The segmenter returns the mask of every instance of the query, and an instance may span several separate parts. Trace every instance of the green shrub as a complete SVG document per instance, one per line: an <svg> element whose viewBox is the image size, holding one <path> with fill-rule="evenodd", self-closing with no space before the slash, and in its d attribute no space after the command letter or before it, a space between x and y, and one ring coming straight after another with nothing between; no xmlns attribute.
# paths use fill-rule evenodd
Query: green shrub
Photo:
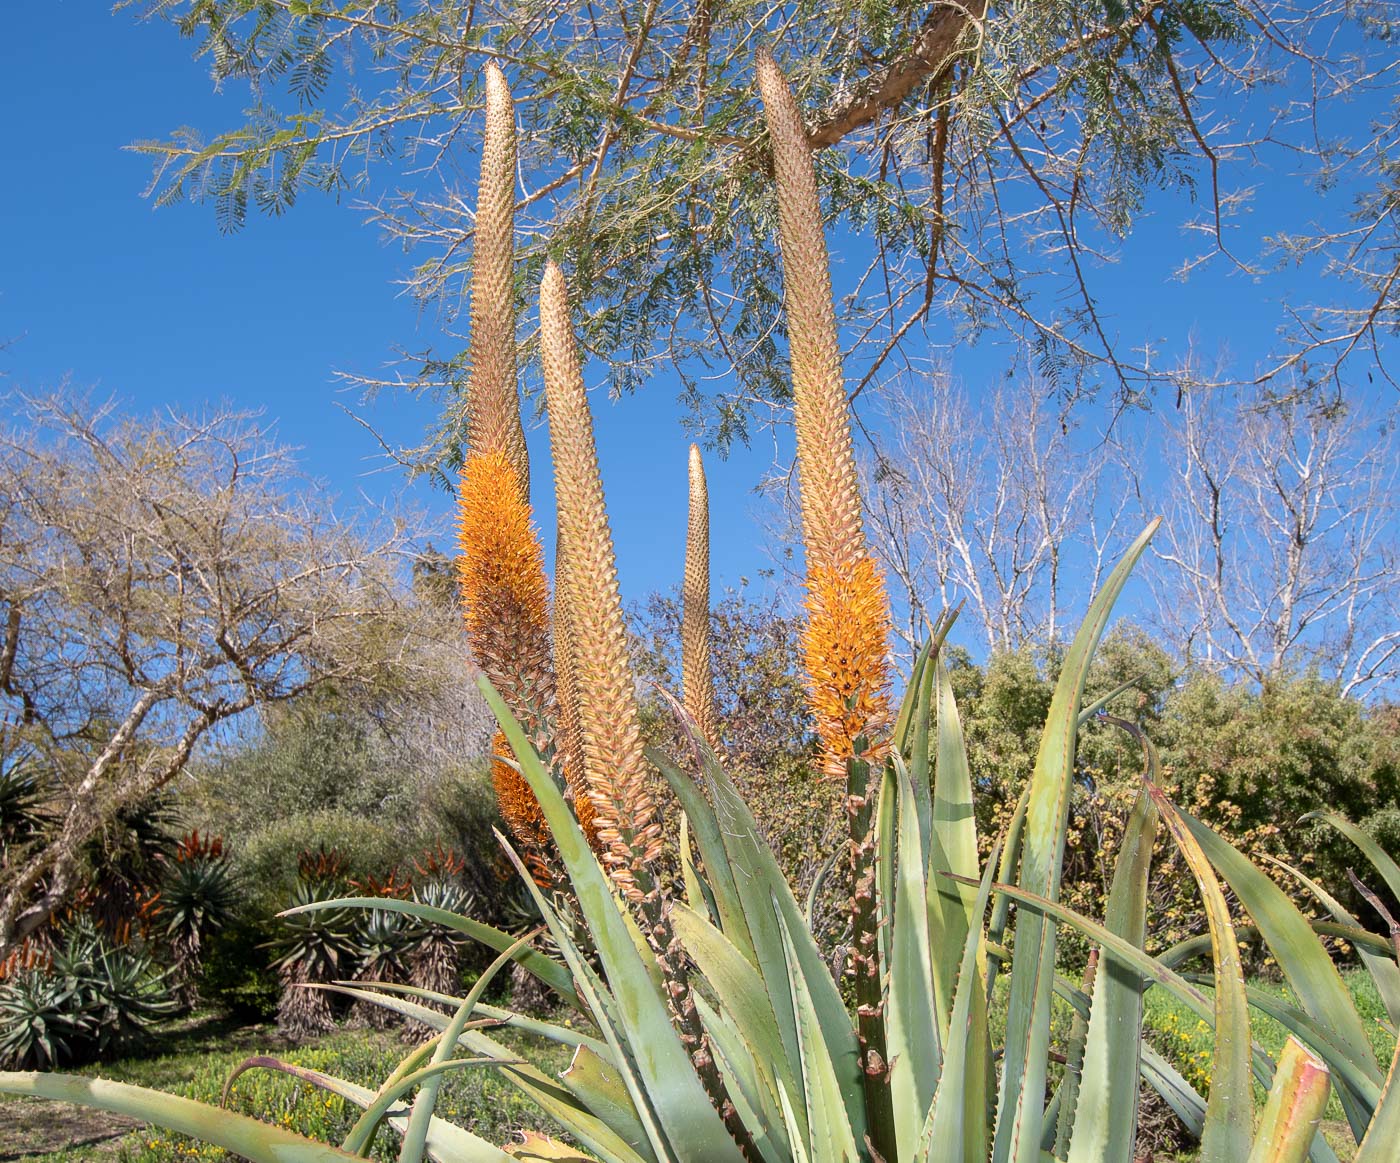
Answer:
<svg viewBox="0 0 1400 1163"><path fill-rule="evenodd" d="M384 880L394 869L407 866L423 846L418 836L392 824L334 809L285 816L269 822L234 850L234 865L243 883L249 911L257 923L268 923L294 893L299 878L298 857L303 851L320 847L341 852L345 861L343 875L347 881Z"/></svg>

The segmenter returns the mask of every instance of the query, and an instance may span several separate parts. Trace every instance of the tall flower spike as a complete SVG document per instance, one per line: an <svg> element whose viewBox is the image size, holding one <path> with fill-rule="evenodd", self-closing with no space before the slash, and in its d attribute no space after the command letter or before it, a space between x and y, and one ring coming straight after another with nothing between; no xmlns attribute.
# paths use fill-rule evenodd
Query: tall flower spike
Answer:
<svg viewBox="0 0 1400 1163"><path fill-rule="evenodd" d="M660 827L647 784L648 767L643 752L639 716L618 586L612 539L606 513L588 404L572 328L565 279L556 264L547 264L540 290L541 345L560 528L566 549L567 575L562 591L565 599L587 782L595 807L598 836L616 881L632 899L641 899L636 875L660 853Z"/></svg>
<svg viewBox="0 0 1400 1163"><path fill-rule="evenodd" d="M501 70L493 63L486 68L486 124L479 195L472 290L471 373L468 388L468 448L459 485L459 539L458 576L470 645L475 659L544 755L550 752L555 711L548 609L548 588L542 548L532 521L528 495L528 464L516 385L513 245L515 130L511 95ZM493 762L493 779L502 813L538 880L545 884L550 842L539 805L521 773L499 757ZM499 738L496 753L505 754Z"/></svg>
<svg viewBox="0 0 1400 1163"><path fill-rule="evenodd" d="M718 751L720 744L711 665L709 500L705 472L699 448L693 443L689 450L689 511L682 602L681 648L683 696L685 707L711 748Z"/></svg>
<svg viewBox="0 0 1400 1163"><path fill-rule="evenodd" d="M505 450L515 470L522 498L529 502L529 466L517 392L514 298L514 228L516 144L513 102L505 76L495 61L485 65L486 112L474 244L470 321L470 350L471 368L468 391L468 445L473 451Z"/></svg>
<svg viewBox="0 0 1400 1163"><path fill-rule="evenodd" d="M761 50L755 68L772 141L793 389L799 486L807 566L807 625L804 636L804 660L825 772L845 782L852 872L851 910L858 1039L874 1153L889 1159L895 1148L884 1023L882 973L877 931L875 844L870 774L885 757L890 715L886 653L890 622L888 599L878 566L867 553L819 201L811 153L791 90L770 54Z"/></svg>
<svg viewBox="0 0 1400 1163"><path fill-rule="evenodd" d="M578 693L575 676L574 647L569 615L569 566L566 540L561 522L556 522L555 580L553 614L553 654L558 714L557 723L558 748L563 760L575 813L590 843L597 848L596 815L592 798L588 793L582 744Z"/></svg>
<svg viewBox="0 0 1400 1163"><path fill-rule="evenodd" d="M541 749L547 753L553 731L554 691L548 618L548 591L542 549L519 489L517 475L504 449L468 453L459 486L459 548L457 567L469 643L476 661ZM498 759L492 770L502 814L530 858L539 855L547 835L539 805L520 772Z"/></svg>
<svg viewBox="0 0 1400 1163"><path fill-rule="evenodd" d="M890 716L887 646L891 617L880 571L867 552L862 526L861 503L835 321L828 260L811 153L790 87L767 50L758 54L756 73L772 141L793 389L800 501L807 560L809 623L804 645L812 705L828 774L842 779L857 738L867 739L867 759L880 760Z"/></svg>
<svg viewBox="0 0 1400 1163"><path fill-rule="evenodd" d="M664 893L651 868L660 851L660 826L647 785L648 767L642 750L640 722L617 581L614 551L604 501L589 411L562 272L552 262L546 265L540 292L541 346L553 461L562 558L556 571L556 607L565 606L566 644L576 693L587 782L594 807L597 840L615 883L639 909L643 936L656 956L672 1016L706 1092L748 1161L762 1158L727 1091L689 983L685 956L671 922Z"/></svg>

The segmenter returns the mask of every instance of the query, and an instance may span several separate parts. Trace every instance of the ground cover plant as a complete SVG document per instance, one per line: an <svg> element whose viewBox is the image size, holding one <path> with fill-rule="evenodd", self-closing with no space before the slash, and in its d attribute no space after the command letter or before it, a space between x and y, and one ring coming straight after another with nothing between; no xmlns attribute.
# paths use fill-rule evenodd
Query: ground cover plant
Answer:
<svg viewBox="0 0 1400 1163"><path fill-rule="evenodd" d="M1387 1159L1400 1135L1400 1056L1385 1067L1323 939L1341 937L1357 949L1392 1029L1400 1015L1400 975L1393 938L1368 932L1328 887L1295 870L1287 875L1331 920L1314 923L1255 863L1163 794L1155 746L1135 721L1115 715L1115 691L1086 700L1088 674L1117 600L1158 525L1149 523L1106 577L1060 664L1034 767L1004 827L984 849L945 646L956 617L940 616L916 660L901 704L893 705L887 650L891 616L880 572L866 545L811 153L790 90L772 58L761 54L756 71L769 126L788 319L807 590L803 651L819 772L837 785L845 835L846 930L836 948L825 948L727 770L704 667L708 615L701 585L688 586L682 631L687 668L680 714L693 774L645 747L582 373L563 270L547 263L540 285L540 324L559 534L552 600L532 516L514 367L512 230L514 114L502 73L491 67L474 285L469 447L462 474L460 575L469 637L499 729L493 778L511 837L503 842L544 923L519 935L474 920L444 895L307 900L289 912L307 929L354 908L395 912L487 945L499 955L462 997L439 985L288 982L385 1006L433 1031L375 1086L282 1058L251 1059L244 1070L283 1073L348 1104L352 1124L317 1128L340 1146L190 1099L103 1080L39 1073L0 1073L0 1089L122 1110L259 1161L363 1158L387 1128L407 1163L532 1158L656 1161L1090 1161L1134 1159L1144 1082L1179 1117L1207 1161L1337 1159L1317 1127L1334 1093L1358 1163ZM1092 720L1124 732L1137 748L1142 776L1128 811L1102 919L1078 913L1059 901L1080 727ZM496 1070L561 1128L503 1148L453 1121L443 1103L450 1075ZM1195 884L1206 931L1151 956L1144 952L1154 845L1168 836ZM1142 1035L1147 988L1175 997L1213 1036L1205 1093ZM550 989L569 1017L540 1018L486 1004L485 991L512 962ZM1380 911L1385 902L1365 881L1400 893L1400 869L1369 835L1331 814L1324 820L1366 857L1361 889ZM1288 993L1251 988L1242 972L1241 941L1267 947ZM564 1073L497 1037L502 1027L544 1038L572 1054ZM1079 933L1093 947L1082 974L1067 974L1058 955L1062 931ZM1253 1036L1251 1009L1266 1013L1287 1035L1276 1055ZM663 831L675 828L679 868L674 887L661 860ZM692 520L691 572L703 573L708 529ZM653 789L658 771L680 809L663 820ZM693 514L703 514L703 480L693 472ZM992 1022L998 989L1006 990L1005 1022ZM1232 916L1227 892L1248 912L1248 927Z"/></svg>

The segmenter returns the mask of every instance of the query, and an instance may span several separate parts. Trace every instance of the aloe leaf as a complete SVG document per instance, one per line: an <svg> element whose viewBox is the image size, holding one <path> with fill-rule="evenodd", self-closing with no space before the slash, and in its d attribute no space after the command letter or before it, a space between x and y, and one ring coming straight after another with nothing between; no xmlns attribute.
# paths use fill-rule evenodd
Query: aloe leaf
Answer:
<svg viewBox="0 0 1400 1163"><path fill-rule="evenodd" d="M678 1159L707 1163L729 1160L741 1163L742 1157L708 1098L672 1024L664 1001L653 985L614 900L610 885L569 807L515 719L484 677L480 685L544 814L605 970L633 1062L658 1120L665 1131L668 1146Z"/></svg>
<svg viewBox="0 0 1400 1163"><path fill-rule="evenodd" d="M564 1126L580 1141L603 1158L620 1163L656 1163L656 1157L645 1143L635 1151L626 1141L580 1103L569 1091L528 1063L521 1063L511 1058L509 1050L474 1028L469 1027L460 1035L459 1044L470 1051L497 1059L499 1072L546 1113ZM345 995L375 1002L404 1016L441 1030L450 1019L439 1011L399 998L350 987L334 986L328 988ZM632 1123L637 1122L635 1113L629 1118ZM430 1131L430 1149L434 1138Z"/></svg>
<svg viewBox="0 0 1400 1163"><path fill-rule="evenodd" d="M1007 894L998 892L987 927L985 944L988 953L985 970L985 990L988 997L992 996L996 976L1007 955L1005 936L1009 922L1011 901ZM1030 789L1028 783L1021 791L1010 822L997 870L997 883L1004 885L1009 883L1019 862ZM980 880L980 876L970 876L964 883L973 883Z"/></svg>
<svg viewBox="0 0 1400 1163"><path fill-rule="evenodd" d="M752 963L757 965L757 958L734 872L718 819L703 793L693 780L656 749L648 748L646 754L649 760L662 774L677 796L685 817L694 831L694 838L703 863L708 886L712 893L719 926ZM707 752L702 740L698 745L703 756Z"/></svg>
<svg viewBox="0 0 1400 1163"><path fill-rule="evenodd" d="M820 893L828 877L840 859L848 854L838 847L822 865L813 878L808 890L803 909L803 916L809 928L812 926Z"/></svg>
<svg viewBox="0 0 1400 1163"><path fill-rule="evenodd" d="M786 1087L781 1087L780 1092L780 1100L784 1123L789 1129L792 1152L792 1163L812 1163L802 1138L792 1135L792 1129L798 1124L794 1111L794 1105Z"/></svg>
<svg viewBox="0 0 1400 1163"><path fill-rule="evenodd" d="M900 1158L912 1158L933 1099L941 1066L941 1037L935 1007L933 969L930 959L929 904L920 839L919 807L909 772L901 756L893 754L888 782L897 778L897 847L880 849L879 865L891 868L897 878L889 943L890 978L886 1025L896 1140Z"/></svg>
<svg viewBox="0 0 1400 1163"><path fill-rule="evenodd" d="M479 1001L475 1011L491 1025L510 1027L566 1046L585 1046L607 1060L612 1051L605 1043L582 1030L545 1021ZM460 998L410 985L391 982L359 981L342 980L335 983L359 998L372 1001L381 994L396 994L438 1003L454 1010L460 1003ZM441 1022L434 1027L440 1030L446 1027L447 1016L439 1014Z"/></svg>
<svg viewBox="0 0 1400 1163"><path fill-rule="evenodd" d="M1066 655L1052 701L1030 786L1019 878L1020 886L1051 899L1057 898L1062 867L1080 707L1093 654L1107 624L1110 613L1133 568L1161 521L1157 518L1133 542L1090 605L1085 618ZM1007 1033L991 1163L1039 1163L1048 1063L1052 990L1055 956L1055 930L1048 918L1035 913L1018 918L1013 956Z"/></svg>
<svg viewBox="0 0 1400 1163"><path fill-rule="evenodd" d="M1259 1132L1247 1163L1302 1163L1307 1157L1327 1103L1330 1090L1329 1074L1325 1066L1315 1058L1294 1038L1290 1037L1279 1058L1277 1072L1262 1115Z"/></svg>
<svg viewBox="0 0 1400 1163"><path fill-rule="evenodd" d="M1306 918L1267 875L1219 835L1183 810L1177 812L1207 857L1250 914L1305 1012L1332 1031L1333 1038L1380 1086L1383 1076L1350 993L1323 945L1316 938Z"/></svg>
<svg viewBox="0 0 1400 1163"><path fill-rule="evenodd" d="M512 961L518 952L532 943L541 930L535 930L521 937L509 948L501 952L477 981L443 1030L432 1058L431 1066L441 1067L449 1061L477 1003L499 971ZM429 1127L440 1090L441 1074L421 1071L415 1073L423 1076L404 1135L399 1156L400 1163L420 1163L425 1149ZM365 1129L354 1145L362 1148L369 1140L378 1121L371 1119L371 1111L367 1110L361 1121ZM351 1139L355 1139L362 1128L358 1126L351 1132ZM376 1099L376 1108L384 1100Z"/></svg>
<svg viewBox="0 0 1400 1163"><path fill-rule="evenodd" d="M1345 1106L1350 1105L1361 1112L1359 1124L1352 1127L1358 1139L1363 1135L1379 1099L1381 1087L1334 1037L1333 1031L1283 998L1252 986L1246 986L1246 996L1251 1006L1275 1020L1327 1065ZM1195 975L1187 975L1187 980L1196 980Z"/></svg>
<svg viewBox="0 0 1400 1163"><path fill-rule="evenodd" d="M1396 1143L1400 1143L1400 1042L1396 1049L1379 1103L1364 1138L1360 1144L1354 1163L1393 1163ZM4 1089L2 1076L0 1076L0 1089Z"/></svg>
<svg viewBox="0 0 1400 1163"><path fill-rule="evenodd" d="M932 677L935 687L937 722L937 758L933 782L931 835L926 847L930 952L940 1036L945 1042L949 1035L947 1020L952 1008L955 983L968 929L981 920L974 921L975 888L942 875L947 872L976 880L980 875L977 833L964 737L948 671L940 653L934 660Z"/></svg>
<svg viewBox="0 0 1400 1163"><path fill-rule="evenodd" d="M501 1062L497 1069L508 1081L539 1106L544 1112L567 1128L570 1133L590 1150L613 1163L658 1163L658 1158L646 1142L634 1148L624 1136L617 1133L596 1114L584 1106L567 1088L532 1065L511 1060L510 1051L477 1028L468 1027L459 1037L459 1044L470 1052L497 1057ZM406 1015L421 1021L446 1020L444 1015L407 1002L402 1002ZM635 1109L627 1121L633 1126L638 1120Z"/></svg>
<svg viewBox="0 0 1400 1163"><path fill-rule="evenodd" d="M988 1146L990 1051L987 1026L987 996L978 967L979 947L982 941L981 917L985 916L999 855L1000 840L989 856L973 905L974 924L968 928L954 994L950 1028L959 1033L948 1041L934 1101L922 1131L922 1143L917 1159L922 1163L985 1163Z"/></svg>
<svg viewBox="0 0 1400 1163"><path fill-rule="evenodd" d="M777 1083L773 1072L741 1035L739 1030L697 994L695 1001L712 1049L744 1125L750 1130L754 1145L766 1163L786 1163L792 1157L792 1147L780 1102Z"/></svg>
<svg viewBox="0 0 1400 1163"><path fill-rule="evenodd" d="M584 1106L623 1139L634 1152L650 1154L646 1131L638 1117L621 1072L612 1064L585 1047L579 1047L560 1080Z"/></svg>
<svg viewBox="0 0 1400 1163"><path fill-rule="evenodd" d="M861 1158L841 1090L836 1065L831 1056L796 947L782 912L775 899L774 906L787 957L788 976L793 1008L797 1018L804 1096L811 1128L811 1156L822 1163L860 1163Z"/></svg>
<svg viewBox="0 0 1400 1163"><path fill-rule="evenodd" d="M235 1070L225 1085L226 1093L233 1079L246 1069L256 1067L283 1072L336 1094L368 1112L380 1108L372 1117L372 1127L384 1121L402 1136L406 1133L410 1111L405 1105L393 1110L405 1093L424 1080L461 1067L481 1065L497 1067L512 1060L491 1055L473 1059L460 1059L414 1070L399 1068L378 1092L316 1070L267 1057L249 1058ZM427 1149L434 1159L454 1161L463 1159L502 1160L508 1157L498 1148L466 1130L435 1116L429 1122L426 1140ZM367 1154L367 1142L358 1149L343 1145L344 1150L360 1156ZM416 1052L407 1057L406 1064L420 1057Z"/></svg>
<svg viewBox="0 0 1400 1163"><path fill-rule="evenodd" d="M1394 944L1377 935L1375 940L1385 942L1388 951L1382 953L1365 944L1356 944L1357 951L1376 987L1393 1028L1400 1029L1400 965L1396 964ZM1299 870L1266 854L1265 858L1284 870L1302 883L1333 915L1339 923L1354 928L1360 928L1360 922L1334 897L1315 881Z"/></svg>
<svg viewBox="0 0 1400 1163"><path fill-rule="evenodd" d="M692 908L699 910L703 909L710 919L717 921L719 916L714 896L712 891L701 876L695 864L692 848L688 816L683 811L680 816L679 833L679 849L681 857L682 874L686 900Z"/></svg>
<svg viewBox="0 0 1400 1163"><path fill-rule="evenodd" d="M788 1055L764 980L727 937L692 910L677 904L672 911L673 924L687 952L693 959L745 1043L751 1048L758 1062L793 1093L800 1083L799 1060ZM805 1108L800 1107L796 1112L802 1139L807 1140L809 1132Z"/></svg>
<svg viewBox="0 0 1400 1163"><path fill-rule="evenodd" d="M709 761L704 765L720 830L733 871L746 886L741 898L756 958L790 1061L799 1061L797 1018L792 1006L788 975L787 943L793 947L839 1083L848 1118L857 1141L864 1142L867 1131L863 1085L855 1030L849 1012L768 844L764 841L748 808L721 766ZM773 907L774 900L784 923L781 927ZM788 1097L800 1102L802 1095L796 1091Z"/></svg>
<svg viewBox="0 0 1400 1163"><path fill-rule="evenodd" d="M1200 888L1211 937L1215 985L1215 1043L1212 1080L1201 1147L1201 1163L1236 1163L1250 1150L1253 1121L1253 1105L1250 1075L1250 1030L1248 1008L1237 942L1225 898L1211 863L1182 816L1153 787L1152 792L1164 819Z"/></svg>
<svg viewBox="0 0 1400 1163"><path fill-rule="evenodd" d="M373 1092L317 1070L259 1055L240 1064L238 1073L249 1068L271 1069L295 1077L338 1095L363 1108L362 1122L368 1116L372 1132L387 1119L396 1120L396 1128L402 1133L411 1110L400 1102L407 1093L425 1081L454 1070L477 1066L497 1066L500 1060L488 1057L460 1059L432 1064L397 1076L391 1085ZM455 1132L470 1134L441 1119L433 1119L426 1139L429 1150L437 1153L450 1146ZM344 1149L353 1154L365 1155L368 1141L357 1146L345 1144Z"/></svg>
<svg viewBox="0 0 1400 1163"><path fill-rule="evenodd" d="M933 713L934 679L932 660L942 653L931 639L916 656L893 736L895 751L905 757L913 785L919 826L920 851L927 853L932 825L932 798L933 768L930 742Z"/></svg>
<svg viewBox="0 0 1400 1163"><path fill-rule="evenodd" d="M517 941L515 936L467 917L418 902L378 897L347 897L313 903L286 910L278 916L287 916L329 908L358 907L405 914L461 933L499 952L511 947ZM519 964L574 1008L582 1008L571 978L564 966L536 950L526 948L516 957Z"/></svg>
<svg viewBox="0 0 1400 1163"><path fill-rule="evenodd" d="M1378 953L1393 953L1395 946L1389 939L1370 932L1366 929L1314 919L1309 921L1311 929L1319 936L1335 938ZM1158 955L1158 960L1173 970L1199 956L1208 955L1210 947L1208 934L1186 939L1168 948ZM1237 925L1236 932L1241 941L1252 941L1261 939L1258 929L1251 925Z"/></svg>
<svg viewBox="0 0 1400 1163"><path fill-rule="evenodd" d="M615 1113L611 1108L595 1111L585 1106L573 1092L560 1082L547 1076L532 1065L511 1064L499 1067L500 1072L548 1115L565 1127L574 1138L599 1157L612 1163L661 1163L665 1156L658 1156L645 1139L638 1142L627 1128L638 1125L636 1107L618 1119L622 1130L616 1129L601 1116L615 1117ZM504 1053L505 1048L479 1031L469 1030L462 1035L461 1043L470 1049L482 1053Z"/></svg>
<svg viewBox="0 0 1400 1163"><path fill-rule="evenodd" d="M1167 1103L1193 1137L1199 1141L1204 1125L1205 1100L1177 1070L1171 1063L1149 1045L1144 1044L1142 1048L1142 1077Z"/></svg>
<svg viewBox="0 0 1400 1163"><path fill-rule="evenodd" d="M890 923L894 910L897 842L896 838L898 799L898 780L894 768L894 762L904 762L895 752L883 767L873 820L873 829L875 858L873 862L876 909L876 934L879 966L888 973L891 929ZM889 854L888 859L881 858L883 854Z"/></svg>
<svg viewBox="0 0 1400 1163"><path fill-rule="evenodd" d="M1325 821L1341 832L1361 850L1383 878L1392 895L1400 899L1400 867L1380 846L1372 837L1337 813L1328 811L1315 811L1300 817L1300 822L1316 819Z"/></svg>
<svg viewBox="0 0 1400 1163"><path fill-rule="evenodd" d="M1141 1068L1142 976L1111 956L1100 961L1095 979L1077 1103L1073 1109L1073 1132L1067 1157L1070 1163L1130 1163L1133 1157L1138 1109L1138 1076ZM1157 832L1157 809L1145 791L1140 793L1131 813L1115 867L1105 918L1107 928L1140 948L1146 935L1146 902L1152 852Z"/></svg>
<svg viewBox="0 0 1400 1163"><path fill-rule="evenodd" d="M509 844L503 841L503 848L516 868L561 949L578 985L581 996L592 1012L628 1090L637 1119L645 1129L650 1150L659 1158L669 1161L672 1157L666 1134L656 1116L645 1084L639 1072L616 999L568 935L564 925L528 872L522 860ZM642 980L651 988L650 978L642 971ZM614 910L618 907L617 899L609 894Z"/></svg>
<svg viewBox="0 0 1400 1163"><path fill-rule="evenodd" d="M0 1092L42 1098L121 1114L148 1122L225 1149L258 1163L344 1163L357 1158L337 1148L236 1113L189 1099L142 1087L100 1079L36 1072L0 1072ZM508 1158L496 1148L489 1148L496 1153L467 1158L466 1163L503 1163Z"/></svg>

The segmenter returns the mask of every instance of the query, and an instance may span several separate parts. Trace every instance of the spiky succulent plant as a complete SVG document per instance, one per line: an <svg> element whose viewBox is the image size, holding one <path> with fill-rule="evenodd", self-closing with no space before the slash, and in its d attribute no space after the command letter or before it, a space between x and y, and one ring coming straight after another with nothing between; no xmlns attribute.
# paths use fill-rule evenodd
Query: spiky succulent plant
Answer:
<svg viewBox="0 0 1400 1163"><path fill-rule="evenodd" d="M272 946L277 954L273 963L282 986L277 1009L278 1030L293 1038L308 1038L334 1028L335 1018L328 995L321 986L353 974L355 917L345 908L305 909L309 906L336 897L343 891L343 860L337 852L322 850L303 853L299 861L300 875Z"/></svg>
<svg viewBox="0 0 1400 1163"><path fill-rule="evenodd" d="M220 837L202 836L196 830L183 837L172 859L168 861L162 878L159 902L159 923L171 950L172 972L178 1000L189 1009L199 1002L198 979L203 963L203 948L208 937L223 930L233 919L239 902L239 891L233 868Z"/></svg>

